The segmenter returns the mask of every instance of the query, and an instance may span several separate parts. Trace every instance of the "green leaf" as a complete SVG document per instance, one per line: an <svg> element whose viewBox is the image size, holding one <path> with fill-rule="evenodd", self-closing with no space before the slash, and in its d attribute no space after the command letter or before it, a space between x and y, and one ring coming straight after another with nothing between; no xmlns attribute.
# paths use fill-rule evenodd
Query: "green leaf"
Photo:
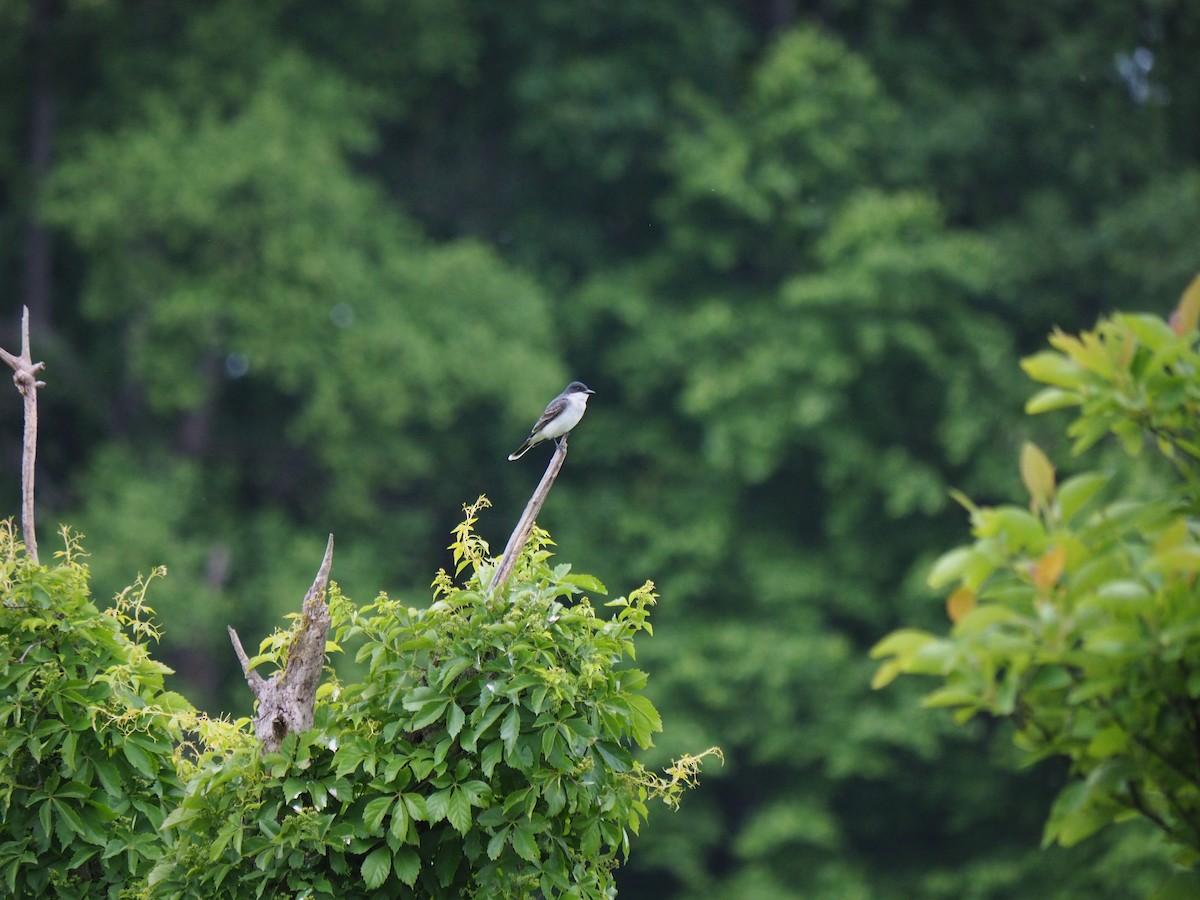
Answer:
<svg viewBox="0 0 1200 900"><path fill-rule="evenodd" d="M367 855L363 861L361 868L361 873L365 886L372 890L379 888L387 878L392 868L392 854L390 849L382 845Z"/></svg>
<svg viewBox="0 0 1200 900"><path fill-rule="evenodd" d="M457 657L445 664L441 670L438 679L438 683L443 690L448 689L453 681L457 677L474 664L474 660L467 657Z"/></svg>
<svg viewBox="0 0 1200 900"><path fill-rule="evenodd" d="M1064 521L1071 521L1086 504L1104 487L1111 481L1111 473L1089 472L1074 476L1063 482L1058 491L1058 501L1061 515Z"/></svg>
<svg viewBox="0 0 1200 900"><path fill-rule="evenodd" d="M504 744L506 756L511 756L515 748L516 742L520 734L521 721L519 707L513 703L510 708L501 725L500 736Z"/></svg>
<svg viewBox="0 0 1200 900"><path fill-rule="evenodd" d="M396 851L393 862L393 869L398 879L407 886L412 887L415 883L421 869L421 859L417 852L409 847L403 847Z"/></svg>
<svg viewBox="0 0 1200 900"><path fill-rule="evenodd" d="M565 576L560 580L564 583L570 584L580 588L585 591L589 591L601 595L607 595L607 589L599 580L590 575L579 573L573 573Z"/></svg>
<svg viewBox="0 0 1200 900"><path fill-rule="evenodd" d="M182 715L194 711L194 709L188 700L180 694L172 691L165 691L155 696L155 703L162 708L165 713L172 715Z"/></svg>
<svg viewBox="0 0 1200 900"><path fill-rule="evenodd" d="M605 741L597 741L592 748L599 754L608 768L615 772L627 772L633 767L630 752L618 743Z"/></svg>
<svg viewBox="0 0 1200 900"><path fill-rule="evenodd" d="M155 775L155 768L148 753L131 741L127 740L121 743L121 748L125 757L136 770L148 778L154 779Z"/></svg>
<svg viewBox="0 0 1200 900"><path fill-rule="evenodd" d="M467 798L471 806L482 806L486 804L490 798L491 794L491 788L487 782L477 779L472 779L461 783L459 787Z"/></svg>
<svg viewBox="0 0 1200 900"><path fill-rule="evenodd" d="M1085 375L1083 369L1071 360L1059 353L1051 351L1043 351L1022 359L1020 366L1031 379L1062 388L1078 388L1083 384Z"/></svg>
<svg viewBox="0 0 1200 900"><path fill-rule="evenodd" d="M1112 813L1098 808L1090 803L1090 794L1087 784L1081 781L1074 781L1060 792L1054 803L1043 833L1043 848L1054 842L1066 847L1073 846L1100 830L1112 822Z"/></svg>
<svg viewBox="0 0 1200 900"><path fill-rule="evenodd" d="M968 636L982 633L998 625L1008 625L1029 628L1031 619L998 601L977 606L966 615L955 625L954 632L956 636ZM948 645L942 641L933 641L919 650L918 655L933 653L948 649ZM1021 586L1022 595L1031 589Z"/></svg>
<svg viewBox="0 0 1200 900"><path fill-rule="evenodd" d="M411 818L417 821L428 821L429 817L426 802L424 797L418 794L412 793L406 793L401 796Z"/></svg>
<svg viewBox="0 0 1200 900"><path fill-rule="evenodd" d="M583 854L587 857L594 857L599 854L601 841L601 834L599 820L594 820L586 826L580 842L580 848Z"/></svg>
<svg viewBox="0 0 1200 900"><path fill-rule="evenodd" d="M456 703L452 702L449 707L447 718L446 727L448 735L453 738L457 736L461 730L466 720L465 714L461 707Z"/></svg>
<svg viewBox="0 0 1200 900"><path fill-rule="evenodd" d="M395 803L392 813L389 829L394 838L402 843L407 841L410 819L407 806L403 801Z"/></svg>
<svg viewBox="0 0 1200 900"><path fill-rule="evenodd" d="M968 689L953 687L944 687L930 693L921 699L922 706L929 708L951 707L960 706L975 707L980 704L981 698L977 693Z"/></svg>
<svg viewBox="0 0 1200 900"><path fill-rule="evenodd" d="M198 815L198 811L192 807L179 805L168 814L162 823L161 828L165 829L169 829L192 819Z"/></svg>
<svg viewBox="0 0 1200 900"><path fill-rule="evenodd" d="M1173 547L1156 551L1146 566L1146 570L1152 572L1171 573L1176 572L1191 573L1200 572L1200 546L1192 545Z"/></svg>
<svg viewBox="0 0 1200 900"><path fill-rule="evenodd" d="M447 818L451 790L447 788L433 793L425 798L425 806L427 813L427 821L432 824Z"/></svg>
<svg viewBox="0 0 1200 900"><path fill-rule="evenodd" d="M489 840L486 851L489 858L497 861L502 853L508 837L509 831L509 827L504 827L496 832Z"/></svg>
<svg viewBox="0 0 1200 900"><path fill-rule="evenodd" d="M628 691L636 691L641 690L646 687L649 679L647 673L638 669L626 669L619 672L618 689L622 689Z"/></svg>
<svg viewBox="0 0 1200 900"><path fill-rule="evenodd" d="M428 702L419 708L408 727L414 732L430 725L440 719L450 703L448 699L443 698Z"/></svg>
<svg viewBox="0 0 1200 900"><path fill-rule="evenodd" d="M504 712L504 705L499 702L493 702L480 717L478 724L473 729L469 742L472 747L480 739ZM479 714L479 708L472 712L472 720ZM464 739L463 743L466 747L468 742Z"/></svg>
<svg viewBox="0 0 1200 900"><path fill-rule="evenodd" d="M931 568L926 580L927 584L934 589L939 589L960 578L972 560L976 552L973 546L963 546L947 552L937 559Z"/></svg>
<svg viewBox="0 0 1200 900"><path fill-rule="evenodd" d="M895 631L881 639L869 652L870 657L877 659L887 656L909 657L923 646L935 639L933 635L917 629L906 628Z"/></svg>
<svg viewBox="0 0 1200 900"><path fill-rule="evenodd" d="M366 834L374 835L381 832L383 820L395 802L395 797L389 796L375 798L368 802L364 810L362 822L366 830Z"/></svg>
<svg viewBox="0 0 1200 900"><path fill-rule="evenodd" d="M155 886L172 875L177 866L176 860L168 858L162 858L151 870L147 876L147 884L150 886ZM10 890L14 886L10 884Z"/></svg>
<svg viewBox="0 0 1200 900"><path fill-rule="evenodd" d="M1072 406L1078 406L1083 402L1078 391L1049 387L1038 392L1026 402L1025 411L1027 415L1036 415Z"/></svg>
<svg viewBox="0 0 1200 900"><path fill-rule="evenodd" d="M1094 599L1087 604L1094 605L1113 610L1126 609L1132 610L1152 596L1150 589L1140 582L1132 580L1119 580L1106 583L1097 588L1094 594Z"/></svg>
<svg viewBox="0 0 1200 900"><path fill-rule="evenodd" d="M324 810L328 804L328 792L324 784L320 782L310 782L308 785L308 792L313 804L313 808L317 810Z"/></svg>
<svg viewBox="0 0 1200 900"><path fill-rule="evenodd" d="M543 787L542 794L546 801L546 814L551 817L557 816L563 809L566 803L566 791L563 786L561 778L554 778Z"/></svg>
<svg viewBox="0 0 1200 900"><path fill-rule="evenodd" d="M872 678L870 684L871 688L875 690L881 689L892 683L898 676L904 672L904 665L902 659L896 658L888 661L879 666Z"/></svg>
<svg viewBox="0 0 1200 900"><path fill-rule="evenodd" d="M1020 472L1022 480L1036 508L1049 509L1055 490L1055 470L1043 451L1032 442L1025 442L1022 448L1020 458Z"/></svg>
<svg viewBox="0 0 1200 900"><path fill-rule="evenodd" d="M1110 757L1123 752L1129 745L1129 735L1125 730L1115 725L1110 725L1097 732L1087 746L1087 751L1090 756L1101 759Z"/></svg>
<svg viewBox="0 0 1200 900"><path fill-rule="evenodd" d="M410 711L415 712L429 704L440 701L448 702L449 698L438 689L422 684L408 691L404 698L403 703L404 708Z"/></svg>
<svg viewBox="0 0 1200 900"><path fill-rule="evenodd" d="M1128 420L1118 420L1112 423L1110 430L1120 441L1125 452L1131 456L1135 457L1139 456L1143 448L1146 436L1139 424Z"/></svg>
<svg viewBox="0 0 1200 900"><path fill-rule="evenodd" d="M990 510L981 515L977 530L981 538L995 537L1002 538L1006 552L1013 554L1025 550L1037 554L1043 551L1047 537L1045 529L1040 520L1027 510L1011 506L1006 506Z"/></svg>
<svg viewBox="0 0 1200 900"><path fill-rule="evenodd" d="M632 735L634 739L643 750L652 746L652 733L662 732L662 721L659 714L649 699L637 694L628 693L621 695L632 711L631 724Z"/></svg>
<svg viewBox="0 0 1200 900"><path fill-rule="evenodd" d="M72 831L81 836L87 837L87 831L79 814L72 806L62 801L56 799L49 802L53 805L54 815L57 821L64 824Z"/></svg>
<svg viewBox="0 0 1200 900"><path fill-rule="evenodd" d="M502 692L515 702L520 693L542 683L542 678L540 674L530 673L523 673L515 677L502 687Z"/></svg>
<svg viewBox="0 0 1200 900"><path fill-rule="evenodd" d="M496 765L501 760L504 750L504 744L500 739L496 739L488 744L480 755L480 768L485 777L491 778Z"/></svg>
<svg viewBox="0 0 1200 900"><path fill-rule="evenodd" d="M66 771L73 772L76 767L76 752L79 735L78 732L73 731L66 734L59 749L59 753Z"/></svg>
<svg viewBox="0 0 1200 900"><path fill-rule="evenodd" d="M522 858L532 863L538 862L540 856L535 835L528 822L520 821L512 831L512 845L517 854Z"/></svg>
<svg viewBox="0 0 1200 900"><path fill-rule="evenodd" d="M291 802L305 790L306 782L298 778L286 778L282 786L281 790L286 801Z"/></svg>
<svg viewBox="0 0 1200 900"><path fill-rule="evenodd" d="M366 757L368 751L364 745L356 741L348 740L335 751L335 758L336 764L335 773L339 778L356 770Z"/></svg>
<svg viewBox="0 0 1200 900"><path fill-rule="evenodd" d="M456 785L450 792L446 810L447 821L461 834L465 834L470 827L472 821L471 804L465 792Z"/></svg>

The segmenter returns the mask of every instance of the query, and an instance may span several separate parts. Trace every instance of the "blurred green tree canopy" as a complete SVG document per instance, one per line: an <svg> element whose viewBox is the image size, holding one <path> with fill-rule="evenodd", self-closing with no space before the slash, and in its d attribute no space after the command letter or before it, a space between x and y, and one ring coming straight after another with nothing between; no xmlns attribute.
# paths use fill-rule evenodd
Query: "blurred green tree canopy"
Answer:
<svg viewBox="0 0 1200 900"><path fill-rule="evenodd" d="M538 467L503 460L544 402L574 376L598 390L544 518L565 559L613 584L656 580L663 637L639 657L652 699L676 728L647 761L719 743L729 759L676 817L662 817L618 880L624 897L1125 897L1161 883L1167 854L1146 829L1039 854L1040 825L1068 773L1052 762L1018 772L1008 730L984 721L962 730L914 710L916 686L871 693L868 648L899 624L933 628L945 615L924 574L962 529L949 488L986 502L1020 490L1011 458L1028 438L1054 453L1058 431L1021 416L1025 388L1016 362L1057 325L1076 332L1114 309L1167 308L1194 272L1200 215L1200 99L1190 83L1200 10L1168 0L1085 10L1072 4L838 3L537 0L512 9L475 0L152 4L102 0L0 4L0 298L0 345L9 346L21 301L32 306L35 354L47 360L39 476L42 522L66 521L86 533L97 594L111 593L161 563L171 570L157 598L172 686L213 711L249 708L222 626L262 633L302 595L327 531L339 535L338 580L351 596L423 594L462 501L486 491L498 506L479 526L499 538L518 514ZM20 405L0 404L0 495L16 510Z"/></svg>

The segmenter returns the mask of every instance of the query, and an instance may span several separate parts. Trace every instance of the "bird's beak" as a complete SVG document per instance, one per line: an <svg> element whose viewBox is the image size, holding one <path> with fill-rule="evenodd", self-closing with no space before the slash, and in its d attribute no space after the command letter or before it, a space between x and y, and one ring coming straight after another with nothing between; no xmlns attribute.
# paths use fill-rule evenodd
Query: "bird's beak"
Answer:
<svg viewBox="0 0 1200 900"><path fill-rule="evenodd" d="M596 393L595 390L589 389L585 392L588 393L590 396L590 394L594 394Z"/></svg>

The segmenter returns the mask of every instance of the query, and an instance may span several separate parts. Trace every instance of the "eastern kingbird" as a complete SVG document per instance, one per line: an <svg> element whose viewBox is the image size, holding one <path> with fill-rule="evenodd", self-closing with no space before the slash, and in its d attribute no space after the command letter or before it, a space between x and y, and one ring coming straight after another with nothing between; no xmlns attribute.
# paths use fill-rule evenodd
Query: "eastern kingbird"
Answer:
<svg viewBox="0 0 1200 900"><path fill-rule="evenodd" d="M585 411L589 396L596 393L581 382L573 381L556 397L548 405L522 445L507 458L511 461L518 459L534 446L546 440L560 438L572 430L580 421Z"/></svg>

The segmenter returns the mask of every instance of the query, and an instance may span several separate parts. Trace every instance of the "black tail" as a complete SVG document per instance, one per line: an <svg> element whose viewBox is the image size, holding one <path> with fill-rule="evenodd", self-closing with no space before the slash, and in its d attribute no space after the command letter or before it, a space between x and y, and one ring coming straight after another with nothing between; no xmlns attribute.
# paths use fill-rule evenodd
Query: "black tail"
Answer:
<svg viewBox="0 0 1200 900"><path fill-rule="evenodd" d="M527 439L519 448L508 456L508 461L515 461L525 454L533 445L531 441Z"/></svg>

